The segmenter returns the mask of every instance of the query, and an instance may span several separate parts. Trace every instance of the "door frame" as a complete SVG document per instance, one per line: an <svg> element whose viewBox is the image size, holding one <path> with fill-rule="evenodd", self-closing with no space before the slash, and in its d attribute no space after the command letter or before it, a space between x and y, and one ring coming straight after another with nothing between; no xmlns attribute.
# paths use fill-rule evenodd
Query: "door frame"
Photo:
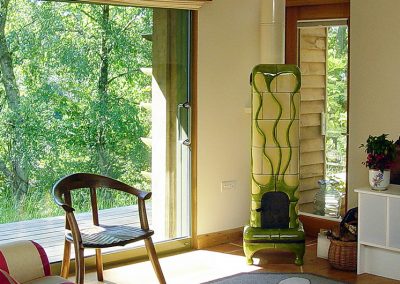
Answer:
<svg viewBox="0 0 400 284"><path fill-rule="evenodd" d="M340 19L350 19L350 0L310 0L308 1L286 0L286 12L285 35L285 64L297 64L298 60L298 46L297 23L298 21L313 20Z"/></svg>

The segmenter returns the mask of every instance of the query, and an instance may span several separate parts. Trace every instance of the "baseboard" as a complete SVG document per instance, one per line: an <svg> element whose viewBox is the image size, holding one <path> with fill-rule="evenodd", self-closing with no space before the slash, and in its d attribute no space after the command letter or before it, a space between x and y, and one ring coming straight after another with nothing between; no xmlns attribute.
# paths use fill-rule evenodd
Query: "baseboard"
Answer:
<svg viewBox="0 0 400 284"><path fill-rule="evenodd" d="M193 248L198 249L202 249L223 244L232 242L242 238L243 236L243 227L232 229L217 232L200 235L193 239ZM312 237L316 237L321 229L332 229L339 226L339 220L337 221L328 220L316 217L300 215L299 218L303 224L306 235Z"/></svg>
<svg viewBox="0 0 400 284"><path fill-rule="evenodd" d="M194 243L194 248L199 249L203 249L209 247L218 245L232 242L242 238L243 234L243 227L232 229L231 229L218 232L210 233L197 236L193 243Z"/></svg>

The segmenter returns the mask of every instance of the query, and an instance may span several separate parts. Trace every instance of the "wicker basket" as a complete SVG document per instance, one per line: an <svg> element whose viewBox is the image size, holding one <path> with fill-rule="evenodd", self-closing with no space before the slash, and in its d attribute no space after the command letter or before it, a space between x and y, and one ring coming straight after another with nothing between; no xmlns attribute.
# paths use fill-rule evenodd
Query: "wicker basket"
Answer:
<svg viewBox="0 0 400 284"><path fill-rule="evenodd" d="M355 271L357 267L357 242L345 242L331 239L328 255L328 260L331 265L335 268L340 270Z"/></svg>

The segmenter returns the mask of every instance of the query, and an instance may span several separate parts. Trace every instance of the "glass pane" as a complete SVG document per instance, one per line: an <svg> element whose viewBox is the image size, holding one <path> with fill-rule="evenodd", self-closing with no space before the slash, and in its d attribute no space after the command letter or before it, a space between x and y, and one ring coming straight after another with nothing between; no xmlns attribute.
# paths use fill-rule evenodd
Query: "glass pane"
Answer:
<svg viewBox="0 0 400 284"><path fill-rule="evenodd" d="M332 179L338 182L335 187L343 194L345 193L346 179L347 135L347 107L348 97L347 92L348 82L347 78L348 64L348 30L347 26L334 26L328 28L328 44L327 97L326 135L325 140L326 170L325 179Z"/></svg>
<svg viewBox="0 0 400 284"><path fill-rule="evenodd" d="M183 10L154 9L153 47L153 75L152 79L153 125L152 131L153 143L153 150L158 152L153 154L153 187L154 192L153 205L153 224L160 229L156 233L156 239L169 239L190 236L189 226L190 216L189 212L190 182L189 174L190 156L190 147L182 144L188 138L190 109L189 76L189 67L190 51L189 47L190 13ZM161 146L160 141L165 141L165 145ZM166 121L160 125L160 121Z"/></svg>
<svg viewBox="0 0 400 284"><path fill-rule="evenodd" d="M302 73L301 108L300 129L301 137L300 146L301 150L300 159L300 211L313 214L331 217L337 217L345 212L344 196L346 188L347 122L347 91L348 37L347 26L323 26L316 23L315 26L299 27L299 63Z"/></svg>

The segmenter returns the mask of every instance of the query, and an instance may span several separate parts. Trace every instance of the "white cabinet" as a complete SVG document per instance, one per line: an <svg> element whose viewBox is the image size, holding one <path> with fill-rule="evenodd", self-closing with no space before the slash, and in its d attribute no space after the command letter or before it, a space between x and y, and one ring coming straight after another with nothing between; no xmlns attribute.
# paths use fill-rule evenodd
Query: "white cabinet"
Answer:
<svg viewBox="0 0 400 284"><path fill-rule="evenodd" d="M368 188L363 188L354 190L358 193L358 258L357 274L368 273L390 278L400 280L400 269L398 265L400 262L400 185L390 185L387 191L375 191Z"/></svg>

